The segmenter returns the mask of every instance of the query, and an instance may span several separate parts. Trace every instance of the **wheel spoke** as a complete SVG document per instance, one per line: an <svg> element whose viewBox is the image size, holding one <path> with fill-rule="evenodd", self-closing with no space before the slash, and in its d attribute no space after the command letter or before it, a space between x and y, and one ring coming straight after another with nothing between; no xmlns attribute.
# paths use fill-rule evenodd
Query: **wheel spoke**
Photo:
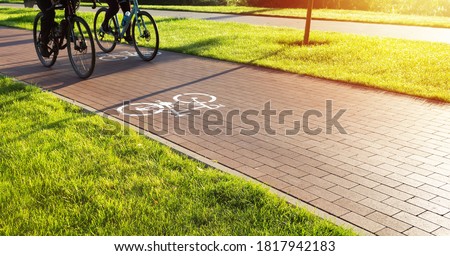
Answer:
<svg viewBox="0 0 450 256"><path fill-rule="evenodd" d="M68 48L69 58L73 67L75 71L80 77L85 78L89 77L92 73L94 68L95 62L95 51L93 39L90 31L88 26L85 21L78 17L76 17L71 27L73 29L69 31L68 40Z"/></svg>
<svg viewBox="0 0 450 256"><path fill-rule="evenodd" d="M137 19L134 20L132 30L135 48L139 56L143 59L147 61L151 60L156 56L159 46L159 37L157 27L155 22L151 15L145 11L141 11L138 15Z"/></svg>
<svg viewBox="0 0 450 256"><path fill-rule="evenodd" d="M108 34L101 31L101 25L105 17L105 15L107 8L102 8L97 11L97 12L94 19L94 34L97 44L103 52L110 52L115 48L116 44L116 39L118 28L118 27L114 19L114 16L113 18L109 20L109 27L111 28L112 32L111 34Z"/></svg>

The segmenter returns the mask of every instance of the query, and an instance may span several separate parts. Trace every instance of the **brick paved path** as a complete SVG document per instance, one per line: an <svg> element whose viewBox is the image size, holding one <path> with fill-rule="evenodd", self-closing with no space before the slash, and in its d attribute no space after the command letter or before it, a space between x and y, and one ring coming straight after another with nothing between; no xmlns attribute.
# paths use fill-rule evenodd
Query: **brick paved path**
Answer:
<svg viewBox="0 0 450 256"><path fill-rule="evenodd" d="M51 69L44 68L38 61L32 44L30 31L0 27L0 72L28 82L36 83L44 88L112 115L118 115L117 109L125 99L143 103L153 103L158 100L170 103L175 95L190 93L206 93L218 98L207 105L218 108L218 113L224 116L231 111L259 110L260 115L248 117L262 126L264 119L260 111L269 100L276 111L293 110L293 116L287 116L282 125L279 118L283 115L272 116L270 126L278 135L271 135L262 130L257 135L240 135L239 130L252 128L248 119L245 124L236 117L229 123L215 128L229 127L233 134L205 135L177 135L174 127L177 123L183 130L194 126L200 129L204 122L197 117L190 126L188 121L193 115L176 118L172 115L165 122L162 114L155 114L153 125L148 125L150 119L128 117L130 122L137 124L144 128L160 129L164 123L169 124L169 133L161 136L181 146L254 178L320 209L378 235L439 235L450 234L450 110L449 104L439 104L420 99L329 81L300 76L266 69L167 52L163 52L154 62L148 63L132 56L113 62L98 59L93 76L86 81L77 78L64 54ZM324 128L319 135L310 135L302 131L294 135L283 135L286 129L294 128L294 120L302 120L303 113L313 113L308 124L309 129ZM338 120L348 134L340 134L334 126L331 134L326 134L326 100L332 100L332 109L328 114L333 116L338 114L340 109L347 109ZM135 52L131 47L122 45L114 53L125 51Z"/></svg>
<svg viewBox="0 0 450 256"><path fill-rule="evenodd" d="M436 42L450 43L450 29L415 26L389 25L383 24L376 24L356 22L313 20L311 26L312 30L357 34L362 35L387 37ZM214 13L207 13L175 11L149 10L153 16L161 16L183 18L190 18L201 19L224 22L235 22L252 24L257 25L262 25L294 28L299 29L304 29L305 25L305 19L292 18L270 17L243 15L224 14ZM83 12L96 12L90 7L80 7ZM23 7L23 5L11 4L2 3L1 6Z"/></svg>

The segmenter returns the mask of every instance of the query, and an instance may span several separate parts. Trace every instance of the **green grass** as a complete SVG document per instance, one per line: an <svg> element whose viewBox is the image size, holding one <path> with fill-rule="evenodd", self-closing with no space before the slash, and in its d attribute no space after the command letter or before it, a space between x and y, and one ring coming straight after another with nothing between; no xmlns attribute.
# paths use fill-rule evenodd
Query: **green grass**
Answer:
<svg viewBox="0 0 450 256"><path fill-rule="evenodd" d="M391 13L370 11L346 10L324 9L315 9L313 12L313 18L320 20L347 21L386 24L391 24L408 25L450 28L450 17L440 16L426 16L402 14ZM306 18L306 9L296 8L265 8L257 7L235 6L183 6L149 5L142 5L139 7L144 8L158 10L185 11L212 13L237 14L263 16L279 17L302 18ZM0 0L0 4L2 2L18 3L22 5L23 1L6 0ZM81 4L85 6L93 6L90 2Z"/></svg>
<svg viewBox="0 0 450 256"><path fill-rule="evenodd" d="M313 18L323 20L348 21L374 23L424 26L450 28L450 17L436 16L426 16L399 14L369 11L347 10L321 9L315 9L313 12ZM306 9L294 8L284 8L280 9L270 8L248 7L240 6L170 6L144 5L140 7L149 9L160 10L187 11L213 13L238 14L262 16L284 17L297 18L306 18Z"/></svg>
<svg viewBox="0 0 450 256"><path fill-rule="evenodd" d="M311 36L312 45L302 47L299 42L303 37L302 32L294 29L268 27L234 23L227 23L189 19L158 18L157 22L160 31L161 49L224 60L273 68L299 74L353 83L416 96L450 102L450 44L434 43L395 39L387 39L346 34L321 32L314 31ZM0 25L14 26L30 29L36 12L32 10L0 8ZM93 13L82 13L84 17L93 25Z"/></svg>
<svg viewBox="0 0 450 256"><path fill-rule="evenodd" d="M260 186L210 168L174 152L167 147L139 135L135 132L123 133L120 124L86 112L78 107L62 101L34 86L28 86L5 77L0 77L0 155L0 235L355 235L352 231L339 227L304 210L289 204Z"/></svg>

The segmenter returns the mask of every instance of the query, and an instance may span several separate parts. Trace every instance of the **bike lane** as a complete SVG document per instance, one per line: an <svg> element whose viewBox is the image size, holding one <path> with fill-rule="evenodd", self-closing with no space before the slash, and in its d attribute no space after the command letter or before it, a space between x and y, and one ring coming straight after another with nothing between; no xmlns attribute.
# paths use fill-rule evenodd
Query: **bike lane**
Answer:
<svg viewBox="0 0 450 256"><path fill-rule="evenodd" d="M290 196L289 200L298 199L321 215L350 223L370 233L384 235L448 234L450 227L450 164L449 104L433 104L424 100L346 84L296 75L257 67L220 61L164 51L152 63L145 62L135 55L133 47L121 45L110 55L99 55L93 77L82 81L74 73L64 50L52 69L42 67L35 54L30 31L0 27L0 72L26 82L37 83L40 87L104 113L126 121L169 141L169 145L176 146L221 169L248 176ZM131 105L123 105L124 101L130 101Z"/></svg>

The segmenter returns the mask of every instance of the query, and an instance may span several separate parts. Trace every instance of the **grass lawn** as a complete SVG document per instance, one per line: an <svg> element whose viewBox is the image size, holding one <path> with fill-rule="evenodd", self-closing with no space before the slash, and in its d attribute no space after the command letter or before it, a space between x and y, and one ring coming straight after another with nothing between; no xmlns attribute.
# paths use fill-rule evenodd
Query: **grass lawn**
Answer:
<svg viewBox="0 0 450 256"><path fill-rule="evenodd" d="M322 20L347 21L374 23L408 25L450 28L450 17L438 16L426 16L399 14L369 11L347 10L323 9L314 9L312 18ZM141 8L159 10L184 11L213 13L236 14L277 17L306 18L306 9L296 8L267 8L257 7L235 6L181 6L159 5L140 5ZM14 3L23 4L23 1L9 0L0 0L0 2ZM92 4L86 2L81 5L88 6L92 6Z"/></svg>
<svg viewBox="0 0 450 256"><path fill-rule="evenodd" d="M120 124L86 112L78 107L62 101L34 86L28 86L5 77L0 78L0 235L355 235L353 232L321 219L302 209L289 204L260 186L207 167L202 164L175 153L167 147L131 131L129 135L120 132Z"/></svg>
<svg viewBox="0 0 450 256"><path fill-rule="evenodd" d="M313 12L313 18L323 20L348 21L387 24L411 25L450 28L450 17L434 16L425 16L398 14L368 11L348 10L320 9L315 9ZM242 6L170 6L148 5L144 5L141 7L150 9L161 10L186 11L214 13L238 14L264 16L302 18L306 18L306 9L294 8L283 8L279 9L271 8L246 7Z"/></svg>
<svg viewBox="0 0 450 256"><path fill-rule="evenodd" d="M235 23L226 23L202 20L166 18L160 17L157 22L160 31L161 49L224 60L273 68L299 74L359 84L426 98L435 99L450 102L450 44L361 36L346 34L313 31L311 35L312 46L301 46L300 42L303 37L302 32L294 29L269 27ZM28 9L16 9L0 8L0 25L12 26L31 29L36 11ZM92 25L94 14L90 13L81 13Z"/></svg>

